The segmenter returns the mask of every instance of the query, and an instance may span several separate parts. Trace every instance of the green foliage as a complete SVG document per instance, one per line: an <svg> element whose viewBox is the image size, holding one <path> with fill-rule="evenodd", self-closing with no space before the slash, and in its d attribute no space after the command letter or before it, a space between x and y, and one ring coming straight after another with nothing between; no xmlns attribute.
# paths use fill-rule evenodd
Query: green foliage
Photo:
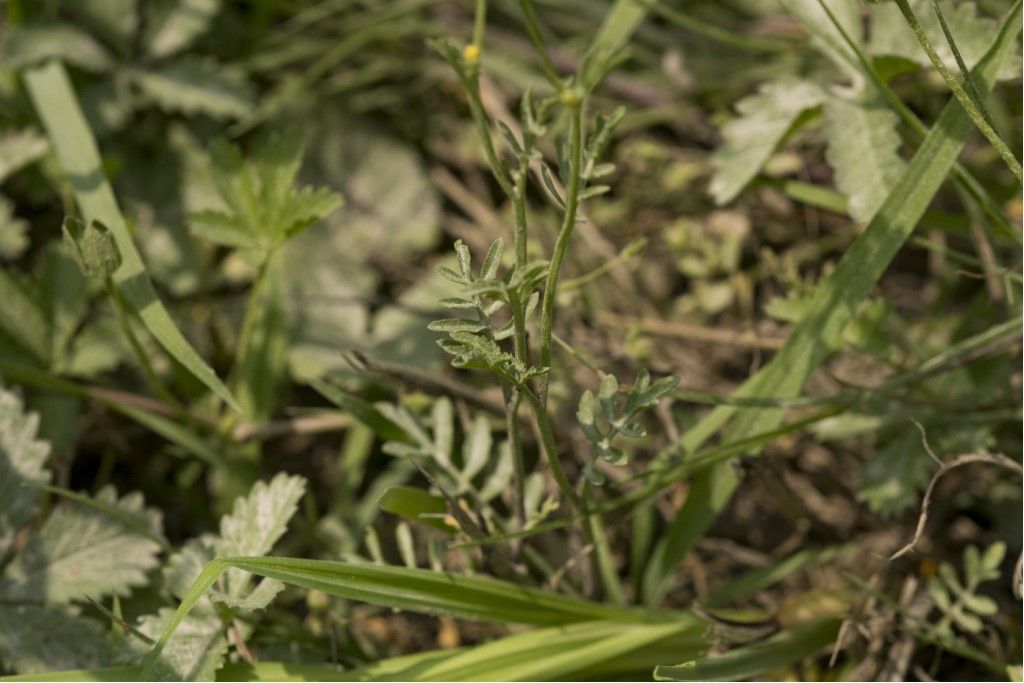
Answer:
<svg viewBox="0 0 1024 683"><path fill-rule="evenodd" d="M586 437L593 447L597 456L614 465L624 465L628 460L627 453L621 448L611 445L615 436L620 435L630 438L641 438L646 436L646 428L635 420L638 414L657 404L659 400L673 391L679 383L678 378L673 376L665 377L652 384L649 372L643 368L638 374L624 402L618 400L618 380L612 375L607 375L603 378L597 395L587 389L580 397L577 412L577 420ZM599 485L604 483L604 476L589 462L583 474L591 483Z"/></svg>
<svg viewBox="0 0 1024 683"><path fill-rule="evenodd" d="M24 411L20 397L7 389L0 388L0 491L5 503L0 509L0 556L13 556L0 571L0 665L24 673L43 671L53 667L70 668L94 666L108 662L113 645L99 623L81 616L75 602L112 595L127 595L131 588L146 584L147 573L157 566L160 544L149 536L161 534L160 514L144 508L141 494L133 493L119 499L111 486L100 490L85 506L74 503L58 507L21 543L14 545L15 536L40 516L42 491L38 486L50 480L43 467L50 451L49 444L37 439L38 416ZM139 523L149 532L141 535L136 529ZM118 515L107 514L110 507L116 508ZM138 523L125 524L124 516Z"/></svg>
<svg viewBox="0 0 1024 683"><path fill-rule="evenodd" d="M305 144L297 129L274 133L254 150L251 158L246 159L235 145L225 141L217 141L211 148L211 174L219 195L226 206L226 211L207 210L193 214L190 218L191 229L197 235L215 243L248 251L257 263L261 263L286 241L339 207L342 198L324 188L295 188L294 183L302 161Z"/></svg>
<svg viewBox="0 0 1024 683"><path fill-rule="evenodd" d="M135 626L142 635L155 639L174 624L175 635L167 641L161 658L153 662L152 674L162 680L210 680L222 665L228 650L227 628L250 629L236 622L232 609L247 612L264 609L283 588L281 583L270 578L252 587L249 573L234 569L226 573L220 586L202 599L186 619L177 619L172 608L162 608L156 613L141 617ZM219 536L207 535L191 540L169 557L161 572L164 588L173 597L184 598L207 564L218 558L237 556L257 557L270 551L284 532L305 490L304 478L279 474L268 483L257 482L248 495L237 499L231 513L221 519ZM128 641L121 657L123 661L135 661L149 649L148 642Z"/></svg>
<svg viewBox="0 0 1024 683"><path fill-rule="evenodd" d="M963 552L963 579L959 578L953 565L945 562L940 563L937 575L929 580L928 593L942 616L932 628L939 637L952 638L955 629L968 634L979 634L983 627L983 619L997 615L999 608L992 598L977 593L982 584L996 580L1000 575L999 569L1006 552L1005 544L997 541L982 552L974 545L968 545Z"/></svg>

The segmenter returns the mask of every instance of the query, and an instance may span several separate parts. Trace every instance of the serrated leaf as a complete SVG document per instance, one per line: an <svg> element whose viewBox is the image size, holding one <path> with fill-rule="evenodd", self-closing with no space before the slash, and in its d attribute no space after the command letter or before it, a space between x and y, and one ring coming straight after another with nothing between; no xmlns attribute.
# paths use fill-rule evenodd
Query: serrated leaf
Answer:
<svg viewBox="0 0 1024 683"><path fill-rule="evenodd" d="M34 413L26 413L21 397L0 385L0 499L3 503L0 507L0 558L6 554L16 533L37 514L38 491L25 484L34 483L48 483L51 475L43 468L50 452L50 444L37 439L39 417Z"/></svg>
<svg viewBox="0 0 1024 683"><path fill-rule="evenodd" d="M220 537L214 547L218 556L259 556L267 553L285 531L288 523L297 508L298 502L305 493L306 481L303 477L280 473L268 482L257 482L247 496L236 499L231 513L222 518L220 524Z"/></svg>
<svg viewBox="0 0 1024 683"><path fill-rule="evenodd" d="M870 39L867 47L872 54L902 57L925 67L931 67L931 62L894 3L873 4L870 13ZM999 25L996 19L979 16L976 3L971 1L953 2L949 0L937 0L967 68L973 68L990 47ZM919 20L929 40L941 59L954 73L958 72L958 65L943 32L937 16L931 5L931 0L909 0L909 5ZM1019 77L1021 70L1020 54L1007 61L998 72L998 79L1008 79Z"/></svg>
<svg viewBox="0 0 1024 683"><path fill-rule="evenodd" d="M885 199L890 189L904 171L906 165L899 155L900 138L897 129L898 117L880 97L850 94L844 95L834 93L829 95L824 104L825 132L828 142L826 158L835 171L836 187L848 198L849 215L862 224L868 222Z"/></svg>
<svg viewBox="0 0 1024 683"><path fill-rule="evenodd" d="M215 545L217 538L212 534L204 534L186 542L178 551L170 556L161 571L164 588L180 600L186 593L205 565L215 557Z"/></svg>
<svg viewBox="0 0 1024 683"><path fill-rule="evenodd" d="M147 47L149 54L155 57L166 57L177 52L186 47L207 30L222 4L221 0L164 0L160 2L148 2L145 7L149 12L146 23Z"/></svg>
<svg viewBox="0 0 1024 683"><path fill-rule="evenodd" d="M211 614L192 614L181 623L163 649L160 658L154 662L146 680L187 681L213 681L216 671L222 666L228 647L228 642L224 634L224 625L219 618ZM158 638L175 613L172 609L164 608L155 615L144 616L135 627L143 634L154 639ZM147 651L148 646L134 640L128 641L136 658Z"/></svg>
<svg viewBox="0 0 1024 683"><path fill-rule="evenodd" d="M255 108L255 100L251 86L241 72L230 67L205 60L185 60L146 70L140 70L133 73L133 80L145 95L152 99L155 104L166 111L190 114L205 114L217 118L243 118Z"/></svg>
<svg viewBox="0 0 1024 683"><path fill-rule="evenodd" d="M0 595L10 599L57 603L114 594L127 595L129 588L146 584L146 573L158 564L157 556L161 548L159 543L138 533L99 509L72 504L58 507L10 564L0 580ZM118 499L113 487L106 487L95 495L101 503L117 506L122 513L137 519L149 528L159 529L159 513L145 509L141 493L132 493Z"/></svg>
<svg viewBox="0 0 1024 683"><path fill-rule="evenodd" d="M68 607L22 604L18 605L0 605L0 665L21 674L27 674L99 666L109 663L111 655L111 644L106 630L97 622L83 618Z"/></svg>
<svg viewBox="0 0 1024 683"><path fill-rule="evenodd" d="M757 94L743 99L736 106L738 116L722 128L723 144L711 157L715 172L708 187L716 203L722 205L732 200L757 174L804 113L822 104L827 95L817 84L796 80L785 80L763 84Z"/></svg>

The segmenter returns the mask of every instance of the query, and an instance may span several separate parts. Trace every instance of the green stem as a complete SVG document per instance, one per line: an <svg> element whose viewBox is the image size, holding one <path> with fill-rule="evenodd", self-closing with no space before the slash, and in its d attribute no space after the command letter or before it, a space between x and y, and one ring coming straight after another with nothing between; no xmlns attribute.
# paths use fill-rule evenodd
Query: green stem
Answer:
<svg viewBox="0 0 1024 683"><path fill-rule="evenodd" d="M561 87L561 79L557 71L554 67L547 54L546 48L535 13L533 0L519 0L519 4L522 10L526 31L540 61L540 67L546 79L557 92Z"/></svg>
<svg viewBox="0 0 1024 683"><path fill-rule="evenodd" d="M598 574L601 579L605 594L608 600L616 604L625 604L625 600L620 579L616 570L600 514L591 511L592 493L589 482L583 489L584 513L589 530L589 535L594 547L594 560Z"/></svg>
<svg viewBox="0 0 1024 683"><path fill-rule="evenodd" d="M906 0L896 0L896 4L935 68L940 73L975 125L1000 155L1019 184L1024 180L1021 164L990 124L975 102L967 93L945 65L935 50L916 16Z"/></svg>
<svg viewBox="0 0 1024 683"><path fill-rule="evenodd" d="M559 273L576 220L581 182L582 150L582 103L574 100L568 104L571 116L569 149L570 159L570 175L566 192L563 221L555 244L546 279L542 303L540 330L540 367L551 368L553 320ZM546 405L548 381L546 377L541 384L541 402Z"/></svg>
<svg viewBox="0 0 1024 683"><path fill-rule="evenodd" d="M563 494L577 513L582 512L583 506L567 477L562 466L558 455L556 443L546 407L540 398L530 388L520 385L519 390L520 394L525 397L532 407L540 433L543 449L554 478Z"/></svg>
<svg viewBox="0 0 1024 683"><path fill-rule="evenodd" d="M991 125L993 120L982 97L957 45L940 6L936 0L932 0L932 6L942 29L945 37L959 68L964 82L973 100L987 121Z"/></svg>
<svg viewBox="0 0 1024 683"><path fill-rule="evenodd" d="M475 5L473 36L473 44L482 51L486 24L487 4L486 0L476 0Z"/></svg>
<svg viewBox="0 0 1024 683"><path fill-rule="evenodd" d="M118 322L141 366L145 379L154 393L180 414L185 412L184 407L162 383L151 364L147 354L131 325L130 315L127 307L121 296L120 292L114 285L110 277L104 280L105 290L112 302Z"/></svg>
<svg viewBox="0 0 1024 683"><path fill-rule="evenodd" d="M508 408L506 412L506 425L513 462L514 472L515 498L515 512L519 529L524 529L526 524L525 487L525 480L526 476L522 445L520 436L518 414L522 398L518 389L513 389L510 395Z"/></svg>

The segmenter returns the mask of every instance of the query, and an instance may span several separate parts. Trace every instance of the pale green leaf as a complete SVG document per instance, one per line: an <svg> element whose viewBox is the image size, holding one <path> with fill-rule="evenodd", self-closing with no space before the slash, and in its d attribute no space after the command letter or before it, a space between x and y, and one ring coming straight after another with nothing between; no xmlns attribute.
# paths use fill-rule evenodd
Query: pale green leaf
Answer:
<svg viewBox="0 0 1024 683"><path fill-rule="evenodd" d="M806 81L788 80L763 84L758 94L743 99L737 105L738 116L723 127L723 145L713 154L712 161L715 171L708 189L719 205L730 202L758 173L804 112L819 106L825 100L826 94L818 85Z"/></svg>
<svg viewBox="0 0 1024 683"><path fill-rule="evenodd" d="M931 67L930 60L906 22L895 3L881 3L872 6L870 12L871 28L868 49L872 54L901 57L926 67ZM967 67L972 69L988 50L998 29L998 20L980 15L975 2L968 0L954 3L950 0L937 0ZM941 59L951 71L958 72L958 66L953 53L946 39L937 16L931 6L932 0L909 0L909 4L923 27L926 35ZM1021 62L1019 52L1016 56L1006 61L997 72L1000 79L1018 78L1021 73Z"/></svg>
<svg viewBox="0 0 1024 683"><path fill-rule="evenodd" d="M140 534L99 509L72 504L58 507L10 564L0 581L0 594L9 599L56 603L113 594L126 595L129 589L146 583L146 573L156 565L161 545L151 538ZM105 487L95 497L102 503L116 506L125 514L137 519L151 529L159 530L159 514L144 508L141 494L134 493L118 499L112 487Z"/></svg>
<svg viewBox="0 0 1024 683"><path fill-rule="evenodd" d="M217 616L208 613L189 615L178 627L173 637L169 640L149 673L147 680L197 681L212 681L223 662L228 649L228 642L224 632L224 624ZM144 617L136 624L136 628L145 635L157 639L174 616L173 610L166 608L160 610L158 614ZM134 639L128 642L135 659L148 650L146 645Z"/></svg>
<svg viewBox="0 0 1024 683"><path fill-rule="evenodd" d="M107 633L99 623L79 616L69 607L22 604L18 605L0 604L0 666L25 674L58 670L100 666L110 661L111 647Z"/></svg>
<svg viewBox="0 0 1024 683"><path fill-rule="evenodd" d="M257 482L247 496L236 499L231 513L222 519L220 525L220 538L215 545L217 555L222 557L237 556L258 556L267 553L286 530L288 522L297 508L297 504L305 492L306 482L304 478L280 473L268 482Z"/></svg>
<svg viewBox="0 0 1024 683"><path fill-rule="evenodd" d="M0 499L4 502L0 506L0 558L6 554L16 533L37 514L38 491L25 485L31 483L47 483L51 475L43 468L50 452L50 444L37 439L39 420L38 415L25 412L21 397L0 385Z"/></svg>
<svg viewBox="0 0 1024 683"><path fill-rule="evenodd" d="M835 171L836 187L847 197L850 216L862 223L867 223L885 199L890 189L900 176L906 165L899 155L900 138L897 131L898 117L880 97L832 93L824 104L825 132L828 142L826 158Z"/></svg>
<svg viewBox="0 0 1024 683"><path fill-rule="evenodd" d="M158 106L166 111L188 114L205 114L219 118L242 118L254 108L254 96L250 85L242 73L233 68L210 61L189 60L176 62L148 70L135 71L133 75L134 80L144 94Z"/></svg>

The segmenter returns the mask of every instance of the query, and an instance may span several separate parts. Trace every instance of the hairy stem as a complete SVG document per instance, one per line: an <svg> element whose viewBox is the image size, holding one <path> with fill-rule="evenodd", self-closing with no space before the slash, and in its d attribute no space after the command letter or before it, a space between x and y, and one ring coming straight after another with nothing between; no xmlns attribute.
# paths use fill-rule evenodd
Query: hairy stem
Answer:
<svg viewBox="0 0 1024 683"><path fill-rule="evenodd" d="M551 366L554 305L557 292L559 272L575 225L581 184L582 148L582 103L573 98L568 104L571 116L569 149L570 159L570 174L566 191L563 221L557 238L548 271L543 295L540 328L540 365L547 368ZM540 400L544 406L547 401L548 380L546 377L541 384Z"/></svg>
<svg viewBox="0 0 1024 683"><path fill-rule="evenodd" d="M520 386L519 390L521 395L527 399L533 409L541 436L543 450L555 480L565 498L569 501L575 512L580 513L583 509L582 504L566 475L560 461L554 436L546 407L541 399L531 390L525 386Z"/></svg>

